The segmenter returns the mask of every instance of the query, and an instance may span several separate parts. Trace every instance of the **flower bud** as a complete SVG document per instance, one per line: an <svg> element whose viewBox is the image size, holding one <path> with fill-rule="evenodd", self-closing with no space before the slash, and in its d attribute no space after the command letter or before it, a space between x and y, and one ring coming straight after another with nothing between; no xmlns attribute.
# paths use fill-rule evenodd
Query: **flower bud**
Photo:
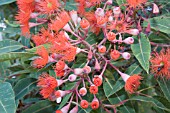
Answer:
<svg viewBox="0 0 170 113"><path fill-rule="evenodd" d="M83 109L89 108L88 107L89 103L85 100L81 100L80 105Z"/></svg>
<svg viewBox="0 0 170 113"><path fill-rule="evenodd" d="M68 113L68 111L70 107L70 103L68 104L61 109L61 112L64 113Z"/></svg>
<svg viewBox="0 0 170 113"><path fill-rule="evenodd" d="M111 50L111 51L110 55L111 59L116 60L120 57L120 52L116 50Z"/></svg>
<svg viewBox="0 0 170 113"><path fill-rule="evenodd" d="M111 5L112 4L112 0L108 0L106 3L106 4Z"/></svg>
<svg viewBox="0 0 170 113"><path fill-rule="evenodd" d="M96 9L95 14L96 18L99 17L104 17L104 10L101 8L97 8L97 11Z"/></svg>
<svg viewBox="0 0 170 113"><path fill-rule="evenodd" d="M80 22L80 24L81 28L87 30L90 26L90 24L88 20L84 19L83 18Z"/></svg>
<svg viewBox="0 0 170 113"><path fill-rule="evenodd" d="M93 55L92 51L90 50L88 53L88 58L89 60L92 59Z"/></svg>
<svg viewBox="0 0 170 113"><path fill-rule="evenodd" d="M120 7L114 7L113 10L114 15L117 16L121 13L121 11Z"/></svg>
<svg viewBox="0 0 170 113"><path fill-rule="evenodd" d="M78 113L78 106L77 105L71 110L70 111L69 113Z"/></svg>
<svg viewBox="0 0 170 113"><path fill-rule="evenodd" d="M68 81L66 80L56 79L58 85L56 86L59 86Z"/></svg>
<svg viewBox="0 0 170 113"><path fill-rule="evenodd" d="M128 52L124 52L123 54L122 52L122 57L127 60L131 58L131 56Z"/></svg>
<svg viewBox="0 0 170 113"><path fill-rule="evenodd" d="M100 53L105 53L106 51L106 47L104 46L100 46L99 45L98 50Z"/></svg>
<svg viewBox="0 0 170 113"><path fill-rule="evenodd" d="M101 68L99 63L97 59L96 58L95 64L95 68L94 66L95 70L100 70Z"/></svg>
<svg viewBox="0 0 170 113"><path fill-rule="evenodd" d="M60 103L62 99L61 97L57 98L56 99L56 103Z"/></svg>
<svg viewBox="0 0 170 113"><path fill-rule="evenodd" d="M137 29L128 29L130 30L126 30L125 32L132 35L136 35L135 36L139 34L139 30Z"/></svg>
<svg viewBox="0 0 170 113"><path fill-rule="evenodd" d="M72 32L72 31L69 24L67 23L63 28L65 31Z"/></svg>
<svg viewBox="0 0 170 113"><path fill-rule="evenodd" d="M97 25L100 27L105 27L106 26L107 18L103 17L98 17L97 20Z"/></svg>
<svg viewBox="0 0 170 113"><path fill-rule="evenodd" d="M95 94L99 93L98 92L98 87L94 85L91 85L90 88L90 93Z"/></svg>
<svg viewBox="0 0 170 113"><path fill-rule="evenodd" d="M110 41L112 41L116 39L116 34L112 32L108 32L110 33L107 33L107 39Z"/></svg>
<svg viewBox="0 0 170 113"><path fill-rule="evenodd" d="M95 110L99 108L99 100L96 98L95 97L91 103L91 107L94 111Z"/></svg>
<svg viewBox="0 0 170 113"><path fill-rule="evenodd" d="M57 98L62 97L63 97L67 94L71 92L68 90L67 91L57 90L56 92L55 90L55 95Z"/></svg>
<svg viewBox="0 0 170 113"><path fill-rule="evenodd" d="M108 21L111 22L113 21L113 16L109 16Z"/></svg>
<svg viewBox="0 0 170 113"><path fill-rule="evenodd" d="M158 14L159 13L159 9L157 5L154 3L153 4L153 12L154 14Z"/></svg>
<svg viewBox="0 0 170 113"><path fill-rule="evenodd" d="M71 12L70 10L70 16L76 26L77 23L78 15L77 16L77 11L72 10Z"/></svg>
<svg viewBox="0 0 170 113"><path fill-rule="evenodd" d="M81 18L79 17L78 16L77 23L80 23L81 22Z"/></svg>
<svg viewBox="0 0 170 113"><path fill-rule="evenodd" d="M77 75L81 74L83 71L83 69L81 68L78 68L74 69L74 74Z"/></svg>
<svg viewBox="0 0 170 113"><path fill-rule="evenodd" d="M87 89L84 87L83 87L79 90L79 94L82 96L85 96L87 93Z"/></svg>
<svg viewBox="0 0 170 113"><path fill-rule="evenodd" d="M101 86L102 82L102 75L95 75L93 79L93 81L94 85L99 86Z"/></svg>
<svg viewBox="0 0 170 113"><path fill-rule="evenodd" d="M89 74L91 71L91 67L90 66L86 66L83 68L83 72Z"/></svg>
<svg viewBox="0 0 170 113"><path fill-rule="evenodd" d="M69 75L68 80L71 82L75 81L77 77L78 76L74 74L70 74L72 75Z"/></svg>
<svg viewBox="0 0 170 113"><path fill-rule="evenodd" d="M122 41L126 44L133 44L134 42L134 41L133 37L129 37L125 39Z"/></svg>

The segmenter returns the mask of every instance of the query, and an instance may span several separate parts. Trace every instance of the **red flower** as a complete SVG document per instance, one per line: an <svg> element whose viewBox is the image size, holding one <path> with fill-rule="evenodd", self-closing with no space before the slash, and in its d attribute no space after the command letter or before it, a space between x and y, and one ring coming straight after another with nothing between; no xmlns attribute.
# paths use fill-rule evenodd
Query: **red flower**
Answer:
<svg viewBox="0 0 170 113"><path fill-rule="evenodd" d="M38 86L39 86L41 91L40 90L40 94L44 97L42 98L47 98L52 94L54 90L57 86L58 85L57 80L53 77L47 74L48 73L43 73L38 79L37 87Z"/></svg>
<svg viewBox="0 0 170 113"><path fill-rule="evenodd" d="M125 86L125 90L131 94L135 92L137 90L141 83L140 84L140 80L142 80L142 77L138 75L133 75L129 77L126 81Z"/></svg>
<svg viewBox="0 0 170 113"><path fill-rule="evenodd" d="M69 15L66 11L61 11L63 12L59 13L57 18L55 19L57 20L52 20L52 22L49 26L51 29L56 31L57 32L65 26L69 21L71 19Z"/></svg>
<svg viewBox="0 0 170 113"><path fill-rule="evenodd" d="M37 58L32 62L32 66L36 68L41 68L45 66L48 62L48 53L46 49L45 49L43 45L42 47L38 48L36 52L40 57L41 58Z"/></svg>
<svg viewBox="0 0 170 113"><path fill-rule="evenodd" d="M91 85L90 88L90 93L95 94L99 93L98 92L98 87L94 85Z"/></svg>
<svg viewBox="0 0 170 113"><path fill-rule="evenodd" d="M88 102L85 100L81 100L80 105L83 109L89 108L88 107Z"/></svg>
<svg viewBox="0 0 170 113"><path fill-rule="evenodd" d="M64 69L66 64L65 63L65 62L61 60L57 62L55 68L57 70L63 70Z"/></svg>
<svg viewBox="0 0 170 113"><path fill-rule="evenodd" d="M147 1L148 0L127 0L127 1L130 6L136 8L134 7L138 6L143 3Z"/></svg>
<svg viewBox="0 0 170 113"><path fill-rule="evenodd" d="M44 0L40 1L38 5L39 5L39 9L42 13L49 14L53 12L60 6L58 0Z"/></svg>
<svg viewBox="0 0 170 113"><path fill-rule="evenodd" d="M153 54L153 55L150 60L151 64L151 72L155 74L156 77L164 77L168 79L170 79L170 49L164 50L163 48L159 54L157 53Z"/></svg>
<svg viewBox="0 0 170 113"><path fill-rule="evenodd" d="M116 50L111 50L111 51L110 55L111 59L116 60L120 57L120 52Z"/></svg>
<svg viewBox="0 0 170 113"><path fill-rule="evenodd" d="M56 113L64 113L60 110L56 110Z"/></svg>

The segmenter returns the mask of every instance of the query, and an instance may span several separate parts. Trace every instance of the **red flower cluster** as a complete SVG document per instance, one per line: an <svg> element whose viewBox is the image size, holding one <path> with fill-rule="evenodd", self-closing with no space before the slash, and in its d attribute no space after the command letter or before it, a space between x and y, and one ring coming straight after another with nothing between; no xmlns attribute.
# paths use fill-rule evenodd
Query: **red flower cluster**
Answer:
<svg viewBox="0 0 170 113"><path fill-rule="evenodd" d="M151 72L157 77L165 77L166 79L170 79L170 49L168 48L169 49L164 50L166 49L163 49L159 52L161 53L153 53L153 54L150 60L151 64Z"/></svg>

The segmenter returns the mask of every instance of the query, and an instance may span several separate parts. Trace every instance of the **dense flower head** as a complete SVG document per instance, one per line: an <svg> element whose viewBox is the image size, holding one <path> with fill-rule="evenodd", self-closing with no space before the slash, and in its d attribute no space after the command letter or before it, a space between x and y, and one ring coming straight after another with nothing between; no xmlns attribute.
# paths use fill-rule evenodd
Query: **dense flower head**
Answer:
<svg viewBox="0 0 170 113"><path fill-rule="evenodd" d="M125 90L130 93L130 94L135 92L137 90L141 83L140 84L140 80L142 80L142 77L138 75L135 74L135 75L130 76L127 80L125 84Z"/></svg>
<svg viewBox="0 0 170 113"><path fill-rule="evenodd" d="M36 68L41 68L45 66L48 62L48 52L45 48L44 46L37 48L36 54L37 54L41 57L36 58L32 63L32 66Z"/></svg>
<svg viewBox="0 0 170 113"><path fill-rule="evenodd" d="M52 94L54 90L57 86L58 84L55 78L46 73L44 73L41 75L40 76L38 79L38 83L37 84L40 88L41 92L40 90L40 94L44 97L42 98L47 98Z"/></svg>
<svg viewBox="0 0 170 113"><path fill-rule="evenodd" d="M42 12L40 13L49 14L55 11L55 9L56 11L59 6L60 6L58 0L41 0L38 4L38 9Z"/></svg>
<svg viewBox="0 0 170 113"><path fill-rule="evenodd" d="M57 32L65 26L70 20L71 19L69 15L66 11L61 11L58 15L54 21L53 19L50 25L49 23L49 27L52 28L50 29L56 31Z"/></svg>
<svg viewBox="0 0 170 113"><path fill-rule="evenodd" d="M148 0L127 0L128 4L132 7L136 8L136 6L140 6L139 5L146 2Z"/></svg>
<svg viewBox="0 0 170 113"><path fill-rule="evenodd" d="M157 77L164 77L168 79L170 79L170 49L164 50L166 49L163 49L159 52L161 53L155 53L152 55L150 60L151 64L151 72Z"/></svg>

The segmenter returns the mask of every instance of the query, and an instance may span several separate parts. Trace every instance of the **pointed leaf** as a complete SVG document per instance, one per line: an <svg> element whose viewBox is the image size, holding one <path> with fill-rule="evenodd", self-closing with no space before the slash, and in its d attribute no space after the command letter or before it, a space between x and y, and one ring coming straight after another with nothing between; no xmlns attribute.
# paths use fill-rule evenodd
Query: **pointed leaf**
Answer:
<svg viewBox="0 0 170 113"><path fill-rule="evenodd" d="M4 82L5 83L0 83L0 113L15 113L16 112L16 108L15 101L14 92L10 83Z"/></svg>
<svg viewBox="0 0 170 113"><path fill-rule="evenodd" d="M158 82L161 89L168 101L169 100L170 102L170 82L165 80L165 78L163 78L159 80L156 81Z"/></svg>
<svg viewBox="0 0 170 113"><path fill-rule="evenodd" d="M14 88L15 94L15 99L17 100L23 98L26 94L31 93L29 92L36 88L36 85L37 79L31 78L25 78L23 79L22 79L16 84Z"/></svg>
<svg viewBox="0 0 170 113"><path fill-rule="evenodd" d="M8 53L0 54L0 62L7 60L11 60L24 57L31 57L35 55L33 54L32 54L24 52L10 52L12 53Z"/></svg>
<svg viewBox="0 0 170 113"><path fill-rule="evenodd" d="M2 5L9 4L16 1L17 0L1 0L0 5L1 6Z"/></svg>
<svg viewBox="0 0 170 113"><path fill-rule="evenodd" d="M169 111L170 111L169 109L165 107L162 103L155 99L150 97L138 96L136 96L129 99L130 100L135 100L136 102L136 100L145 102L149 102L153 104L157 107L161 109L163 109Z"/></svg>
<svg viewBox="0 0 170 113"><path fill-rule="evenodd" d="M16 41L8 39L6 39L1 41L0 42L0 51L1 55L3 53L11 52L19 49L23 47L23 45Z"/></svg>
<svg viewBox="0 0 170 113"><path fill-rule="evenodd" d="M149 21L152 29L154 29L154 30L163 32L169 34L170 28L170 23L169 25L170 21L170 14L164 14L166 15L162 15L158 17L150 18ZM144 22L144 26L147 26L148 23L146 22Z"/></svg>
<svg viewBox="0 0 170 113"><path fill-rule="evenodd" d="M125 72L125 73L129 75L138 74L142 72L142 68L137 64L135 63L131 65Z"/></svg>
<svg viewBox="0 0 170 113"><path fill-rule="evenodd" d="M41 101L40 101L32 105L23 111L22 113L53 113L55 111L55 107L56 103L48 101L49 100L43 100Z"/></svg>
<svg viewBox="0 0 170 113"><path fill-rule="evenodd" d="M134 55L137 59L143 68L148 74L149 70L149 61L151 50L151 46L149 41L144 34L141 34L141 36L138 40L138 41L131 45L131 48Z"/></svg>

